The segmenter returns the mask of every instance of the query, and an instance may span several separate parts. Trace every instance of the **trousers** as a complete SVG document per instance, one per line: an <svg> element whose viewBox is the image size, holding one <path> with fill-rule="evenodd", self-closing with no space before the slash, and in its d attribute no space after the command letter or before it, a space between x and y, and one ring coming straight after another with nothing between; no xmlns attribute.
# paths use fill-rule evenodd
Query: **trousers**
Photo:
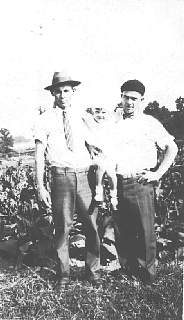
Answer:
<svg viewBox="0 0 184 320"><path fill-rule="evenodd" d="M58 255L60 268L59 272L61 276L69 277L70 272L69 259L69 233L73 224L73 217L75 212L78 213L83 224L86 239L85 260L86 271L87 270L93 273L97 271L100 267L100 241L98 233L97 221L98 209L95 204L94 198L93 196L95 188L95 173L93 168L83 169L75 171L69 168L61 168L53 167L51 171L51 195L55 233L55 246Z"/></svg>
<svg viewBox="0 0 184 320"><path fill-rule="evenodd" d="M151 183L145 185L138 183L134 178L124 179L122 175L117 175L118 203L118 211L114 217L115 225L115 238L116 248L121 266L131 265L135 266L137 263L143 267L147 271L151 278L154 278L156 271L156 236L154 228L154 219L155 215L154 202L154 191Z"/></svg>

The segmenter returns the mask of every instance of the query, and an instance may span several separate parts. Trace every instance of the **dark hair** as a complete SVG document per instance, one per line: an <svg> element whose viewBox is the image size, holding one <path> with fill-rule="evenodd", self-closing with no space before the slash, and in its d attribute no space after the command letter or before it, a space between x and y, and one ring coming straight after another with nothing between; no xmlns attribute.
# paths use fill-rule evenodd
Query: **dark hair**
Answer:
<svg viewBox="0 0 184 320"><path fill-rule="evenodd" d="M136 80L129 80L124 83L123 84L121 87L121 92L126 91L134 91L138 92L143 96L145 92L145 87L140 81L135 79Z"/></svg>

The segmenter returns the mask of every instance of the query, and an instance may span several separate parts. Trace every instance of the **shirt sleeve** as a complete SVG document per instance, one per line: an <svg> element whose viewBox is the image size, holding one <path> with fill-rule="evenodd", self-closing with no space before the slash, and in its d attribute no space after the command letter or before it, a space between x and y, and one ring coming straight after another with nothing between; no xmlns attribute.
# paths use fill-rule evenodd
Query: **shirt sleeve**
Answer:
<svg viewBox="0 0 184 320"><path fill-rule="evenodd" d="M35 141L38 140L43 144L46 149L47 144L48 134L47 123L45 114L41 114L43 115L39 115L36 120L33 129L33 136Z"/></svg>
<svg viewBox="0 0 184 320"><path fill-rule="evenodd" d="M161 122L156 119L152 117L152 118L149 124L150 126L150 128L152 128L154 139L157 144L161 149L165 149L165 147L169 144L173 142L174 138L174 136L170 135L168 132L161 123Z"/></svg>

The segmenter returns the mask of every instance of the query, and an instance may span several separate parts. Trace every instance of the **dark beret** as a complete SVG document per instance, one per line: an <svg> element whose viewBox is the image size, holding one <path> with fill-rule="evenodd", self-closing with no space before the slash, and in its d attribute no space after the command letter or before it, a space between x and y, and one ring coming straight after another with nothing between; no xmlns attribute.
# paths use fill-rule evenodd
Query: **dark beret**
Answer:
<svg viewBox="0 0 184 320"><path fill-rule="evenodd" d="M136 80L129 80L124 83L123 84L121 87L121 92L126 91L134 91L138 92L143 96L145 92L145 87L140 81Z"/></svg>

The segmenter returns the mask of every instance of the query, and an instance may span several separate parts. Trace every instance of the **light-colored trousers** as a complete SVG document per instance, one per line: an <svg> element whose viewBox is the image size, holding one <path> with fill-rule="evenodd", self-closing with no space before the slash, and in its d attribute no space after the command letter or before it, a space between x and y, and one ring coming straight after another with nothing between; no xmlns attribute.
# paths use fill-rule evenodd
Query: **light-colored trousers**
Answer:
<svg viewBox="0 0 184 320"><path fill-rule="evenodd" d="M60 275L68 277L70 272L69 261L69 233L73 225L73 217L75 212L79 213L79 217L82 222L86 238L86 257L85 255L86 270L93 273L99 270L100 266L100 241L98 233L97 222L98 209L93 198L95 187L95 173L93 168L88 169L79 169L75 171L70 168L65 168L53 167L51 170L52 173L51 194L55 231L55 244L59 259L60 265Z"/></svg>

